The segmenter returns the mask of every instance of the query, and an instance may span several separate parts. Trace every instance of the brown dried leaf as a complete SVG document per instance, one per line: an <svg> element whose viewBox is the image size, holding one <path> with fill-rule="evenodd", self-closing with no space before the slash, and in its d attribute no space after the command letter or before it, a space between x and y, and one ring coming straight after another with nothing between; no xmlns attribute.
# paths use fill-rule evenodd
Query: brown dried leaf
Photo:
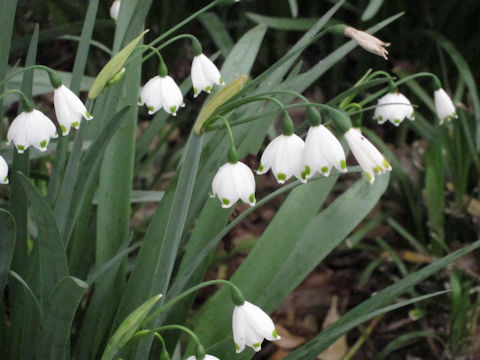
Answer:
<svg viewBox="0 0 480 360"><path fill-rule="evenodd" d="M277 324L276 328L281 338L281 339L275 342L275 346L276 345L280 348L290 350L298 347L306 342L306 338L298 336L290 333L287 329L282 326Z"/></svg>
<svg viewBox="0 0 480 360"><path fill-rule="evenodd" d="M317 357L318 360L339 360L348 352L348 347L345 334L334 343ZM324 321L323 326L324 329L339 319L339 315L337 309L338 297L333 295L330 309Z"/></svg>

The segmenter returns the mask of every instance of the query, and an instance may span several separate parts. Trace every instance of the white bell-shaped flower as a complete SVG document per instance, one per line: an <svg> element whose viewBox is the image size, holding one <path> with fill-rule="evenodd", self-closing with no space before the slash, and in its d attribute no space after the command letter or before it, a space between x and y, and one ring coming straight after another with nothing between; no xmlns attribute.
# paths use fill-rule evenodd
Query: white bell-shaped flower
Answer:
<svg viewBox="0 0 480 360"><path fill-rule="evenodd" d="M220 85L224 84L219 71L215 65L208 57L202 53L194 57L193 59L191 71L191 77L193 88L194 93L194 97L197 97L201 91L210 92L214 84Z"/></svg>
<svg viewBox="0 0 480 360"><path fill-rule="evenodd" d="M219 360L218 358L212 355L206 354L204 358L204 360ZM197 360L197 357L194 355L191 356L186 359L187 360Z"/></svg>
<svg viewBox="0 0 480 360"><path fill-rule="evenodd" d="M112 4L110 8L110 14L111 18L117 21L118 19L121 3L121 1L119 0L115 0Z"/></svg>
<svg viewBox="0 0 480 360"><path fill-rule="evenodd" d="M346 172L347 169L344 150L342 146L335 136L323 125L316 126L312 126L309 128L305 142L304 156L305 170L305 178L309 179L317 172L328 177L333 166L340 172Z"/></svg>
<svg viewBox="0 0 480 360"><path fill-rule="evenodd" d="M183 100L183 96L179 87L171 77L167 75L163 77L157 75L148 81L144 86L142 90L138 105L146 104L148 109L148 114L153 114L163 107L166 112L175 116L179 108L184 106Z"/></svg>
<svg viewBox="0 0 480 360"><path fill-rule="evenodd" d="M41 112L35 109L30 112L23 112L14 119L9 128L7 134L7 144L9 144L13 141L19 153L23 153L29 146L33 146L41 151L45 151L51 138L57 138L57 131L55 126L49 118Z"/></svg>
<svg viewBox="0 0 480 360"><path fill-rule="evenodd" d="M371 142L362 135L360 129L356 128L350 128L344 135L353 154L362 169L365 173L371 183L373 183L375 174L380 174L392 169L390 165L384 157Z"/></svg>
<svg viewBox="0 0 480 360"><path fill-rule="evenodd" d="M458 118L455 107L451 99L447 93L442 89L444 88L440 88L434 91L434 99L437 116L438 116L440 120L440 124L443 124L444 121L448 121L454 118Z"/></svg>
<svg viewBox="0 0 480 360"><path fill-rule="evenodd" d="M55 112L63 135L68 135L71 127L78 129L80 125L82 115L87 120L94 119L87 110L85 106L82 102L69 88L64 85L62 85L54 90L54 100Z"/></svg>
<svg viewBox="0 0 480 360"><path fill-rule="evenodd" d="M9 183L8 176L8 165L4 158L1 155L0 157L0 184L7 184Z"/></svg>
<svg viewBox="0 0 480 360"><path fill-rule="evenodd" d="M388 119L394 126L399 126L402 121L407 118L413 121L414 119L414 111L413 107L408 99L402 94L398 92L392 92L388 93L378 100L377 106L375 110L374 117L377 120L378 124L384 124Z"/></svg>
<svg viewBox="0 0 480 360"><path fill-rule="evenodd" d="M261 309L257 306L247 301L242 304L234 307L232 322L233 335L236 351L238 353L242 352L246 346L252 347L257 352L261 349L261 345L264 339L272 341L280 339L272 319Z"/></svg>
<svg viewBox="0 0 480 360"><path fill-rule="evenodd" d="M234 163L229 162L221 166L214 177L212 184L212 197L217 196L220 200L223 208L228 208L235 204L240 199L252 206L254 206L256 202L255 195L255 181L254 176L250 168L242 162L238 161Z"/></svg>
<svg viewBox="0 0 480 360"><path fill-rule="evenodd" d="M259 168L256 173L260 175L264 174L271 168L274 175L279 183L282 184L293 176L305 183L306 180L302 178L302 172L305 168L304 166L303 155L305 143L300 137L294 134L290 135L285 135L281 134L268 144L262 155Z"/></svg>

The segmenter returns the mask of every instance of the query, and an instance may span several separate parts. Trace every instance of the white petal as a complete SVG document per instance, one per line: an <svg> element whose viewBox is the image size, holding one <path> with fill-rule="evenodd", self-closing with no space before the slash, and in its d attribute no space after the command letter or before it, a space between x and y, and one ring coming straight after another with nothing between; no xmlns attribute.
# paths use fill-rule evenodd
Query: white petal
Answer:
<svg viewBox="0 0 480 360"><path fill-rule="evenodd" d="M120 4L121 6L120 0L115 0L111 6L110 9L110 15L112 19L117 20L118 20L119 13L120 9Z"/></svg>
<svg viewBox="0 0 480 360"><path fill-rule="evenodd" d="M246 319L243 313L243 309L239 306L235 306L233 313L232 320L232 324L233 336L236 349L236 352L239 353L243 351L245 347L246 341L246 325L247 327Z"/></svg>
<svg viewBox="0 0 480 360"><path fill-rule="evenodd" d="M276 332L274 324L272 320L262 309L255 305L246 301L243 306L244 306L244 311L246 315L248 323L250 324L250 327L254 329L256 333L257 333L267 340L276 340L281 339Z"/></svg>
<svg viewBox="0 0 480 360"><path fill-rule="evenodd" d="M444 120L449 120L452 118L458 118L454 105L451 99L445 91L441 88L434 92L435 107L436 109L437 115L440 119L440 124L442 124Z"/></svg>
<svg viewBox="0 0 480 360"><path fill-rule="evenodd" d="M1 155L0 157L0 184L8 184L8 165L7 163Z"/></svg>
<svg viewBox="0 0 480 360"><path fill-rule="evenodd" d="M280 136L278 137L277 137L268 144L263 153L260 162L260 166L258 170L257 169L257 174L260 175L265 174L271 167L275 157L277 147L282 138Z"/></svg>
<svg viewBox="0 0 480 360"><path fill-rule="evenodd" d="M141 105L145 104L149 110L149 114L152 114L156 112L161 109L163 104L163 100L161 92L162 91L161 84L161 78L157 75L148 81L144 86L141 93L141 101L139 102Z"/></svg>
<svg viewBox="0 0 480 360"><path fill-rule="evenodd" d="M212 86L212 82L208 79L203 69L201 62L201 56L195 56L192 62L191 76L192 82L192 86L194 90L194 97L197 97L201 91L205 91L206 88Z"/></svg>
<svg viewBox="0 0 480 360"><path fill-rule="evenodd" d="M180 89L175 82L171 77L167 75L163 78L161 78L161 94L163 103L163 107L166 112L171 114L176 115L177 110L182 106L183 102L183 97Z"/></svg>

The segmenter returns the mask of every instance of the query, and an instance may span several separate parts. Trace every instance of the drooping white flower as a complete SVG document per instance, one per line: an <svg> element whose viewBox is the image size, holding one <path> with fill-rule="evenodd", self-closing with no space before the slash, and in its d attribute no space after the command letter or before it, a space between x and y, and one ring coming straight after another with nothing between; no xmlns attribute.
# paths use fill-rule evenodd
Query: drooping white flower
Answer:
<svg viewBox="0 0 480 360"><path fill-rule="evenodd" d="M388 51L384 48L392 45L383 41L368 33L354 28L349 26L347 26L344 31L344 34L349 37L356 41L359 45L367 51L377 55L381 56L387 60Z"/></svg>
<svg viewBox="0 0 480 360"><path fill-rule="evenodd" d="M365 173L371 183L373 183L375 174L381 174L392 169L389 163L372 143L362 135L360 129L356 128L350 128L344 135L353 154L362 169Z"/></svg>
<svg viewBox="0 0 480 360"><path fill-rule="evenodd" d="M458 118L455 107L451 99L448 95L443 89L444 88L440 88L434 91L434 97L436 112L440 120L440 126L445 120L448 121L454 118Z"/></svg>
<svg viewBox="0 0 480 360"><path fill-rule="evenodd" d="M229 162L221 166L214 177L212 184L212 197L217 196L220 200L223 208L228 208L235 204L240 199L252 206L254 206L256 202L255 195L255 182L253 174L250 168L242 162L238 161L234 163Z"/></svg>
<svg viewBox="0 0 480 360"><path fill-rule="evenodd" d="M212 355L206 354L204 360L219 360L218 358ZM194 355L191 356L186 359L187 360L197 360L197 357Z"/></svg>
<svg viewBox="0 0 480 360"><path fill-rule="evenodd" d="M119 0L115 0L112 4L110 8L110 14L111 18L115 20L115 21L118 20L119 12L120 11L121 1Z"/></svg>
<svg viewBox="0 0 480 360"><path fill-rule="evenodd" d="M408 99L402 94L398 92L388 93L378 100L377 106L375 110L374 117L377 120L378 124L384 124L387 120L396 126L399 126L402 121L406 118L414 121L414 111L413 107Z"/></svg>
<svg viewBox="0 0 480 360"><path fill-rule="evenodd" d="M272 319L261 309L257 306L247 301L242 304L234 307L232 322L233 335L236 351L238 353L242 352L246 346L252 347L257 352L261 349L261 345L264 339L272 341L280 339Z"/></svg>
<svg viewBox="0 0 480 360"><path fill-rule="evenodd" d="M305 178L308 179L318 172L325 176L329 175L332 168L333 167L342 172L346 172L347 168L345 158L345 154L342 146L335 136L323 125L319 125L317 126L312 126L309 128L305 142L304 154L305 172Z"/></svg>
<svg viewBox="0 0 480 360"><path fill-rule="evenodd" d="M54 100L55 112L63 135L68 135L72 125L77 130L79 127L82 115L87 120L91 120L93 118L79 98L67 87L63 85L54 90Z"/></svg>
<svg viewBox="0 0 480 360"><path fill-rule="evenodd" d="M8 176L8 165L4 158L1 155L0 157L0 184L7 184L9 183Z"/></svg>
<svg viewBox="0 0 480 360"><path fill-rule="evenodd" d="M157 75L148 81L144 86L142 90L138 105L146 104L148 109L148 114L153 114L163 107L166 112L175 116L178 109L184 106L182 93L180 89L172 78L167 75L163 77Z"/></svg>
<svg viewBox="0 0 480 360"><path fill-rule="evenodd" d="M23 153L29 146L33 146L41 151L45 151L50 140L50 138L57 138L57 133L56 128L51 120L41 112L35 109L30 112L23 112L14 119L9 128L7 134L7 144L9 144L13 141L19 153Z"/></svg>
<svg viewBox="0 0 480 360"><path fill-rule="evenodd" d="M219 71L212 61L202 53L194 57L193 59L191 71L191 77L193 88L194 93L194 97L197 97L201 91L210 92L214 84L220 85L224 84Z"/></svg>
<svg viewBox="0 0 480 360"><path fill-rule="evenodd" d="M305 169L303 161L303 154L305 143L300 137L294 134L290 135L285 135L281 134L268 144L262 155L259 168L256 173L260 175L264 174L271 168L279 184L285 183L292 175L303 182L306 180L302 178L302 171Z"/></svg>

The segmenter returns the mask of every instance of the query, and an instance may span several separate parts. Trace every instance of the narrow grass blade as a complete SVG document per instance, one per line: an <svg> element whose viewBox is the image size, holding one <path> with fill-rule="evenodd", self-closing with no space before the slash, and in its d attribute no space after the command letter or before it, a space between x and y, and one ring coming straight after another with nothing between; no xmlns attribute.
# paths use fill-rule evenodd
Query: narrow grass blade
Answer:
<svg viewBox="0 0 480 360"><path fill-rule="evenodd" d="M461 257L479 248L480 244L479 240L456 251L413 273L378 293L374 296L360 304L343 316L335 323L318 335L310 342L289 355L286 359L304 360L311 359L311 353L319 354L335 341L339 337L352 328L369 319L398 307L399 304L389 306L385 308L380 309L393 301L406 291L435 273L442 269L450 263L455 261ZM410 302L415 302L413 298Z"/></svg>
<svg viewBox="0 0 480 360"><path fill-rule="evenodd" d="M368 5L365 9L363 13L362 12L361 20L365 22L371 20L378 12L383 4L383 0L370 0Z"/></svg>
<svg viewBox="0 0 480 360"><path fill-rule="evenodd" d="M253 13L246 13L246 16L251 20L259 24L263 24L273 29L291 31L306 31L311 29L314 24L318 21L318 18L300 18L298 19L284 18L265 16Z"/></svg>
<svg viewBox="0 0 480 360"><path fill-rule="evenodd" d="M3 46L0 46L0 79L3 79L7 73L9 66L9 60L15 16L17 4L17 0L2 0L0 3L0 42ZM0 116L4 117L3 116L3 103L4 103L3 99L0 99ZM0 87L0 93L3 93L5 86L3 83Z"/></svg>
<svg viewBox="0 0 480 360"><path fill-rule="evenodd" d="M220 19L216 13L212 12L208 12L199 16L199 20L206 29L217 47L221 52L225 59L232 49L234 45L233 41L226 28L224 24Z"/></svg>
<svg viewBox="0 0 480 360"><path fill-rule="evenodd" d="M40 359L56 359L61 360L68 357L72 323L79 304L88 286L85 282L70 276L61 279L50 294L42 320L42 334L37 341L37 345L36 356Z"/></svg>

